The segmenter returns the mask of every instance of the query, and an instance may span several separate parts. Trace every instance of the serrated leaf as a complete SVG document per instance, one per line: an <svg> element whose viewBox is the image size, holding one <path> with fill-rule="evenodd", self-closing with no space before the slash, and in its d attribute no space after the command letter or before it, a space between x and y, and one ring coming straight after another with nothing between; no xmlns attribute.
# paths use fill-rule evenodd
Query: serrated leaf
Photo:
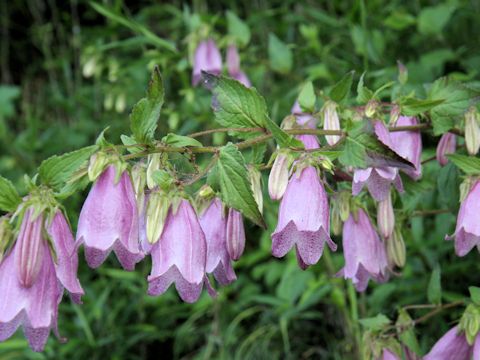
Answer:
<svg viewBox="0 0 480 360"><path fill-rule="evenodd" d="M304 146L302 142L296 139L292 136L288 134L284 131L275 123L269 118L267 118L265 123L266 127L272 134L277 143L281 147L290 147L303 148Z"/></svg>
<svg viewBox="0 0 480 360"><path fill-rule="evenodd" d="M413 321L407 312L403 309L399 309L399 315L397 319L396 324L398 326L402 329L406 329L407 330L402 330L399 336L400 341L405 345L411 350L417 354L421 354L421 350L417 338L415 334L414 328L412 325Z"/></svg>
<svg viewBox="0 0 480 360"><path fill-rule="evenodd" d="M247 24L239 18L236 14L229 10L226 12L228 27L228 33L238 40L241 45L245 46L249 43L251 35L250 30Z"/></svg>
<svg viewBox="0 0 480 360"><path fill-rule="evenodd" d="M269 36L268 47L268 51L270 64L273 70L280 73L284 74L289 73L291 69L293 64L293 57L292 53L290 49L286 44L279 40L277 36L270 32Z"/></svg>
<svg viewBox="0 0 480 360"><path fill-rule="evenodd" d="M348 137L347 137L342 151L339 157L340 162L345 166L350 166L358 168L365 168L366 166L365 157L366 159L366 153L364 147L359 144Z"/></svg>
<svg viewBox="0 0 480 360"><path fill-rule="evenodd" d="M138 153L144 151L144 148L140 147L132 146L137 144L137 141L132 137L122 134L120 137L123 144L127 146L127 151L131 153Z"/></svg>
<svg viewBox="0 0 480 360"><path fill-rule="evenodd" d="M471 286L469 288L470 296L471 300L477 305L480 305L480 289L479 287Z"/></svg>
<svg viewBox="0 0 480 360"><path fill-rule="evenodd" d="M467 110L471 104L474 93L472 90L456 82L448 80L447 78L440 78L433 83L428 92L428 100L443 100L443 102L433 108L430 112L433 128L434 135L439 135L453 128L455 124L455 118L462 116Z"/></svg>
<svg viewBox="0 0 480 360"><path fill-rule="evenodd" d="M302 111L307 112L311 112L310 113L314 111L316 101L316 97L313 85L311 81L308 81L303 87L300 93L298 98L298 102L302 110Z"/></svg>
<svg viewBox="0 0 480 360"><path fill-rule="evenodd" d="M340 102L344 99L349 95L353 80L353 77L355 72L353 71L348 72L350 73L345 74L339 82L334 85L329 94L330 99L336 102Z"/></svg>
<svg viewBox="0 0 480 360"><path fill-rule="evenodd" d="M163 142L168 145L175 147L186 147L190 146L195 147L203 147L202 143L195 139L187 136L178 135L176 134L170 133L162 139L162 143Z"/></svg>
<svg viewBox="0 0 480 360"><path fill-rule="evenodd" d="M234 144L230 143L220 149L219 155L219 159L216 166L218 173L218 178L220 190L220 196L223 202L228 206L236 209L259 226L265 228L266 226L253 195L244 159L241 153Z"/></svg>
<svg viewBox="0 0 480 360"><path fill-rule="evenodd" d="M447 154L447 158L451 161L460 169L464 172L469 175L476 175L480 174L480 158L469 156L457 154Z"/></svg>
<svg viewBox="0 0 480 360"><path fill-rule="evenodd" d="M373 91L368 88L364 85L364 77L366 73L364 72L361 76L357 86L357 96L356 101L361 104L366 103L373 97Z"/></svg>
<svg viewBox="0 0 480 360"><path fill-rule="evenodd" d="M369 330L380 330L391 322L390 319L383 314L380 313L374 317L367 318L361 319L358 320L360 324Z"/></svg>
<svg viewBox="0 0 480 360"><path fill-rule="evenodd" d="M415 116L419 114L424 113L431 110L445 101L442 99L432 100L428 99L424 99L424 100L412 98L407 98L400 103L402 112L403 115L410 116Z"/></svg>
<svg viewBox="0 0 480 360"><path fill-rule="evenodd" d="M164 88L162 79L159 68L156 66L153 72L147 90L146 98L143 98L134 106L130 115L130 126L133 134L136 140L141 143L150 143L154 140L154 136L164 99Z"/></svg>
<svg viewBox="0 0 480 360"><path fill-rule="evenodd" d="M56 191L62 190L62 188L70 179L74 174L90 157L97 150L98 146L94 145L68 153L59 156L55 155L43 161L39 168L39 176L42 182Z"/></svg>
<svg viewBox="0 0 480 360"><path fill-rule="evenodd" d="M14 212L19 204L20 204L22 200L12 182L4 177L0 176L0 210L7 212Z"/></svg>
<svg viewBox="0 0 480 360"><path fill-rule="evenodd" d="M440 304L441 302L442 291L441 288L441 271L439 266L435 267L431 275L427 290L427 297L429 302L435 304Z"/></svg>

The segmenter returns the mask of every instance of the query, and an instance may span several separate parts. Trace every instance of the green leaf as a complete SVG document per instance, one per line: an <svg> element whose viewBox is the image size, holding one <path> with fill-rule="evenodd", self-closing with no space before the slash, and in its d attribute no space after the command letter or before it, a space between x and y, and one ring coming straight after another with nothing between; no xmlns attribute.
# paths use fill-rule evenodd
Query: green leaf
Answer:
<svg viewBox="0 0 480 360"><path fill-rule="evenodd" d="M450 4L439 4L439 5L428 7L423 8L420 13L418 17L418 29L421 34L431 35L440 34L443 29L450 19L452 15L456 8L456 5Z"/></svg>
<svg viewBox="0 0 480 360"><path fill-rule="evenodd" d="M241 45L245 46L249 43L251 35L250 30L247 24L239 18L236 14L229 10L226 13L228 25L228 33L238 40Z"/></svg>
<svg viewBox="0 0 480 360"><path fill-rule="evenodd" d="M302 110L302 111L311 113L314 112L316 100L316 97L313 85L311 81L308 81L303 87L299 95L298 100L300 106Z"/></svg>
<svg viewBox="0 0 480 360"><path fill-rule="evenodd" d="M14 212L19 204L20 204L22 200L14 186L11 181L1 176L0 177L0 210L7 212Z"/></svg>
<svg viewBox="0 0 480 360"><path fill-rule="evenodd" d="M55 155L43 161L39 168L39 176L42 182L56 191L60 191L65 184L72 178L77 170L88 161L91 155L97 150L98 146L94 145L68 153L59 156Z"/></svg>
<svg viewBox="0 0 480 360"><path fill-rule="evenodd" d="M456 154L447 154L447 158L451 161L460 169L464 172L469 175L480 175L480 158L471 156Z"/></svg>
<svg viewBox="0 0 480 360"><path fill-rule="evenodd" d="M401 114L408 116L415 116L419 114L424 113L431 110L436 106L444 102L444 99L431 100L429 99L423 99L408 98L400 102L401 108Z"/></svg>
<svg viewBox="0 0 480 360"><path fill-rule="evenodd" d="M303 148L304 146L302 142L296 139L292 136L288 134L284 131L274 122L269 118L267 118L265 123L266 127L272 134L277 143L281 147L290 147Z"/></svg>
<svg viewBox="0 0 480 360"><path fill-rule="evenodd" d="M433 83L428 92L428 100L443 100L443 102L433 108L430 112L433 127L434 135L439 135L453 128L455 124L455 118L462 116L467 110L471 104L472 97L479 94L458 83L445 78L440 78Z"/></svg>
<svg viewBox="0 0 480 360"><path fill-rule="evenodd" d="M364 85L364 77L366 73L364 72L361 76L357 86L357 97L356 99L358 103L366 103L371 99L373 98L373 92L365 86Z"/></svg>
<svg viewBox="0 0 480 360"><path fill-rule="evenodd" d="M458 169L451 161L440 169L438 173L437 180L438 198L441 204L449 208L455 208L458 202L459 195L458 178Z"/></svg>
<svg viewBox="0 0 480 360"><path fill-rule="evenodd" d="M366 328L366 329L375 331L376 330L380 330L391 322L390 319L383 314L380 313L374 317L360 319L358 320L360 324Z"/></svg>
<svg viewBox="0 0 480 360"><path fill-rule="evenodd" d="M480 305L480 287L470 286L469 289L471 299L476 305Z"/></svg>
<svg viewBox="0 0 480 360"><path fill-rule="evenodd" d="M365 157L366 159L366 153L364 147L351 139L350 137L346 137L345 144L342 152L339 157L339 161L345 166L350 166L358 168L365 168L366 166Z"/></svg>
<svg viewBox="0 0 480 360"><path fill-rule="evenodd" d="M280 73L284 74L289 73L293 65L293 57L292 53L290 49L287 45L277 38L277 36L270 32L269 36L268 51L270 64L273 70Z"/></svg>
<svg viewBox="0 0 480 360"><path fill-rule="evenodd" d="M227 206L238 210L245 216L261 227L265 228L266 226L253 195L244 159L242 154L234 144L230 143L220 149L219 158L216 167L218 172L220 191L220 196L222 200Z"/></svg>
<svg viewBox="0 0 480 360"><path fill-rule="evenodd" d="M151 143L154 139L154 134L157 127L157 123L164 100L164 88L162 79L159 68L156 66L153 71L151 79L148 86L146 97L141 99L133 108L130 115L131 129L134 136L137 141L143 143Z"/></svg>
<svg viewBox="0 0 480 360"><path fill-rule="evenodd" d="M118 14L104 6L100 4L94 2L90 2L90 5L99 13L112 21L120 24L130 29L136 33L141 34L152 44L159 47L175 52L177 51L174 44L171 42L163 39L159 37L154 33L148 29L144 26L140 24L128 19L120 14Z"/></svg>
<svg viewBox="0 0 480 360"><path fill-rule="evenodd" d="M410 14L403 11L394 10L384 21L384 25L393 29L398 30L402 30L414 24L415 24L416 21L414 16Z"/></svg>
<svg viewBox="0 0 480 360"><path fill-rule="evenodd" d="M442 291L441 286L441 272L440 267L436 266L432 272L428 286L427 293L427 297L429 302L435 304L440 304L441 302Z"/></svg>
<svg viewBox="0 0 480 360"><path fill-rule="evenodd" d="M170 145L176 147L186 147L190 146L195 147L203 147L202 143L195 139L191 137L179 135L171 133L170 133L161 140L167 145Z"/></svg>
<svg viewBox="0 0 480 360"><path fill-rule="evenodd" d="M417 354L421 354L421 350L412 324L413 322L407 311L403 309L399 309L399 315L395 324L402 329L407 329L400 332L399 337L400 341L405 345L411 350Z"/></svg>
<svg viewBox="0 0 480 360"><path fill-rule="evenodd" d="M338 103L347 97L348 97L352 85L354 73L354 71L350 71L349 73L345 74L339 82L335 84L331 90L330 89L329 97L334 101Z"/></svg>
<svg viewBox="0 0 480 360"><path fill-rule="evenodd" d="M123 144L127 146L127 151L131 153L138 153L144 151L144 148L140 147L132 146L137 144L137 141L132 137L122 134L120 137Z"/></svg>

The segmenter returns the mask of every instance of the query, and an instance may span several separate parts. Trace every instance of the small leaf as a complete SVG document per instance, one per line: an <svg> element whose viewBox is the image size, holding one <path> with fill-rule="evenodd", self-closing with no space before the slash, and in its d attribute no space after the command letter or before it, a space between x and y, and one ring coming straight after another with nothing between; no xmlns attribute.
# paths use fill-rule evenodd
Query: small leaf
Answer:
<svg viewBox="0 0 480 360"><path fill-rule="evenodd" d="M469 175L480 175L480 158L476 157L457 154L448 154L447 157L450 160L460 169Z"/></svg>
<svg viewBox="0 0 480 360"><path fill-rule="evenodd" d="M292 136L288 134L284 131L274 122L269 118L267 118L265 123L266 127L272 134L277 143L281 147L290 147L303 148L304 146L302 142L296 139Z"/></svg>
<svg viewBox="0 0 480 360"><path fill-rule="evenodd" d="M266 226L253 195L248 175L243 156L234 144L230 143L220 149L219 158L216 168L218 172L218 178L220 190L220 196L223 202L228 206L238 210L245 216L261 227L265 228Z"/></svg>
<svg viewBox="0 0 480 360"><path fill-rule="evenodd" d="M12 182L4 177L0 176L0 210L7 212L14 212L19 204L20 204L22 200Z"/></svg>
<svg viewBox="0 0 480 360"><path fill-rule="evenodd" d="M122 134L120 137L123 144L127 146L127 151L131 153L138 153L144 151L144 148L140 147L132 146L137 144L137 141L132 137Z"/></svg>
<svg viewBox="0 0 480 360"><path fill-rule="evenodd" d="M421 350L413 327L413 321L405 309L399 309L399 315L397 319L396 324L400 329L403 329L399 335L399 340L411 350L417 354L421 354Z"/></svg>
<svg viewBox="0 0 480 360"><path fill-rule="evenodd" d="M441 274L440 267L436 266L432 272L428 286L427 293L427 297L429 302L435 304L440 304L441 302L442 291L441 288Z"/></svg>
<svg viewBox="0 0 480 360"><path fill-rule="evenodd" d="M302 111L311 113L314 112L316 100L316 97L313 85L311 81L308 81L303 87L299 95L298 100L300 106L302 110Z"/></svg>
<svg viewBox="0 0 480 360"><path fill-rule="evenodd" d="M366 153L364 147L359 144L348 137L345 139L345 144L341 153L339 157L340 162L345 166L350 166L358 168L365 168L366 166L365 157L366 159Z"/></svg>
<svg viewBox="0 0 480 360"><path fill-rule="evenodd" d="M359 82L357 86L357 97L356 99L358 103L366 103L371 99L373 98L373 92L365 86L364 85L364 77L366 73L364 72L361 76Z"/></svg>
<svg viewBox="0 0 480 360"><path fill-rule="evenodd" d="M245 46L249 43L251 35L250 30L247 24L239 18L236 14L229 10L226 13L228 25L228 33L238 40L241 45Z"/></svg>
<svg viewBox="0 0 480 360"><path fill-rule="evenodd" d="M151 143L154 139L154 134L157 127L157 123L164 100L164 88L159 68L155 66L147 91L147 96L135 104L130 115L131 129L136 140L141 143Z"/></svg>
<svg viewBox="0 0 480 360"><path fill-rule="evenodd" d="M59 156L55 155L43 161L39 168L39 176L42 182L56 191L60 191L64 185L68 182L78 169L87 162L91 155L97 150L98 146L94 145L68 153Z"/></svg>
<svg viewBox="0 0 480 360"><path fill-rule="evenodd" d="M162 139L162 140L165 144L170 145L176 147L186 147L190 146L195 147L203 147L202 143L195 139L187 136L177 135L178 134L169 133L169 134Z"/></svg>
<svg viewBox="0 0 480 360"><path fill-rule="evenodd" d="M470 286L469 289L471 299L476 305L480 305L480 287Z"/></svg>
<svg viewBox="0 0 480 360"><path fill-rule="evenodd" d="M385 315L380 313L374 317L360 319L358 320L360 324L369 330L380 330L391 322Z"/></svg>
<svg viewBox="0 0 480 360"><path fill-rule="evenodd" d="M349 73L345 74L339 82L335 84L331 90L330 89L329 97L334 101L338 103L344 99L349 95L353 80L354 71L350 71Z"/></svg>
<svg viewBox="0 0 480 360"><path fill-rule="evenodd" d="M456 8L456 5L452 4L439 4L439 5L428 7L423 8L420 13L418 17L418 29L421 34L432 35L441 33L442 30L448 22Z"/></svg>
<svg viewBox="0 0 480 360"><path fill-rule="evenodd" d="M444 100L442 99L433 100L427 99L424 100L412 98L408 98L401 102L400 102L402 114L408 116L415 116L419 114L424 113L431 110L436 106L444 102Z"/></svg>
<svg viewBox="0 0 480 360"><path fill-rule="evenodd" d="M284 74L288 73L291 69L293 64L293 56L291 51L289 47L275 36L272 32L269 35L268 49L270 65L274 71Z"/></svg>

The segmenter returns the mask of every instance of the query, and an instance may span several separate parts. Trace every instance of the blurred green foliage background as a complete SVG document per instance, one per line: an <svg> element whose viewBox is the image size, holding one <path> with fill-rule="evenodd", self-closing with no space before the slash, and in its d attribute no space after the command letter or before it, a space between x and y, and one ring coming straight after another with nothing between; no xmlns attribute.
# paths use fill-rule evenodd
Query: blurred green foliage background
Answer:
<svg viewBox="0 0 480 360"><path fill-rule="evenodd" d="M142 97L153 65L159 64L167 91L158 132L186 134L214 126L208 91L191 86L191 59L196 43L207 34L216 40L224 54L228 42L234 40L240 48L242 67L256 88L266 97L273 119L278 122L287 115L305 80L312 80L317 88L332 85L350 70L355 70L357 78L364 71L373 89L397 77L397 59L407 66L411 89L421 89L423 84L447 74L462 81L479 81L480 2L474 0L440 1L409 0L295 1L260 0L249 2L225 1L161 2L110 0L95 4L85 1L21 0L0 2L0 80L0 174L13 180L21 190L23 173L33 175L40 162L47 157L91 144L104 128L109 127L107 137L114 142L129 129L128 114L134 103ZM468 295L468 285L478 285L478 254L473 252L463 259L455 257L452 244L443 241L444 235L453 231L458 197L459 174L452 165L441 169L433 162L424 167L425 179L396 202L404 207L451 208L453 213L411 219L412 231L406 233L408 260L403 272L382 286L371 285L365 294L357 295L344 280L333 276L343 265L342 254L325 253L319 264L304 272L298 269L294 256L276 260L270 254L270 235L276 224L277 205L267 200L265 212L269 228L266 232L247 224L247 250L236 266L238 281L220 291L216 300L204 294L198 304L183 304L172 289L166 295L156 298L146 296L146 277L150 270L150 260L143 261L133 273L124 272L113 257L97 271L88 269L81 255L80 277L86 293L82 307L63 300L59 317L60 333L70 340L62 345L52 336L43 354L32 353L20 333L0 345L0 359L146 359L150 358L241 359L356 359L362 329L357 320L382 313L394 319L399 306L428 303L427 290L432 270L441 267L442 301L449 302ZM425 352L462 312L450 309L417 328L420 349ZM67 199L70 220L75 224L85 193ZM431 157L437 139L423 137ZM223 137L212 137L212 143L223 143ZM433 190L437 178L440 191Z"/></svg>

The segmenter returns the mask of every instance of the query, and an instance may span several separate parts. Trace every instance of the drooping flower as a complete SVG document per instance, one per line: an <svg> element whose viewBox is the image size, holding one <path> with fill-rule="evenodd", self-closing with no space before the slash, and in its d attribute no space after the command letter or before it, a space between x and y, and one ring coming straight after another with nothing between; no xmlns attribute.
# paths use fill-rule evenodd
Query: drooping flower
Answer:
<svg viewBox="0 0 480 360"><path fill-rule="evenodd" d="M377 222L379 231L381 236L385 239L389 238L392 234L394 229L395 221L394 212L392 204L391 194L390 192L384 200L378 202L377 207Z"/></svg>
<svg viewBox="0 0 480 360"><path fill-rule="evenodd" d="M234 209L230 208L228 214L226 230L226 235L227 251L231 259L235 261L239 260L244 251L245 245L246 240L244 227L243 220L241 213Z"/></svg>
<svg viewBox="0 0 480 360"><path fill-rule="evenodd" d="M182 199L177 209L172 205L169 211L161 237L153 246L151 251L152 263L152 270L148 278L149 285L148 290L148 295L161 295L174 283L177 290L183 301L191 303L196 301L201 293L205 279L207 248L205 236L192 205L187 200Z"/></svg>
<svg viewBox="0 0 480 360"><path fill-rule="evenodd" d="M381 360L400 360L398 356L387 348L384 348L382 352L382 356Z"/></svg>
<svg viewBox="0 0 480 360"><path fill-rule="evenodd" d="M204 71L218 75L221 73L222 67L222 60L220 52L215 43L213 39L209 39L199 43L195 51L193 68L192 83L195 86L200 82L201 78L201 72Z"/></svg>
<svg viewBox="0 0 480 360"><path fill-rule="evenodd" d="M455 326L442 336L436 343L430 351L430 352L423 357L423 360L470 360L472 353L472 347L468 343L465 336L462 332L459 332L458 326Z"/></svg>
<svg viewBox="0 0 480 360"><path fill-rule="evenodd" d="M63 295L64 286L71 294L72 299L79 304L83 291L77 277L78 258L75 249L74 239L69 226L61 211L56 212L50 224L46 223L44 213L36 214L33 207L28 207L25 212L18 237L11 251L0 264L0 341L4 341L15 333L16 329L21 325L31 348L35 351L42 351L47 341L51 328L59 338L57 325L58 307ZM51 238L51 250L44 234L45 229ZM55 261L51 253L55 253Z"/></svg>
<svg viewBox="0 0 480 360"><path fill-rule="evenodd" d="M403 192L403 185L397 168L385 166L386 167L372 167L364 169L355 169L352 186L352 194L357 196L365 185L366 185L373 198L377 201L385 200L390 191L390 185L393 184L399 192ZM392 142L388 130L381 121L375 121L374 124L375 133L380 141L388 147L393 148Z"/></svg>
<svg viewBox="0 0 480 360"><path fill-rule="evenodd" d="M240 65L240 58L237 47L234 45L230 45L227 49L226 61L227 65L227 69L230 76L238 81L247 87L251 87L251 82L245 73L241 70Z"/></svg>
<svg viewBox="0 0 480 360"><path fill-rule="evenodd" d="M436 156L437 160L441 166L445 166L448 161L447 154L453 154L456 149L456 135L452 133L448 132L443 134L437 146L436 152Z"/></svg>
<svg viewBox="0 0 480 360"><path fill-rule="evenodd" d="M82 208L79 218L77 234L77 242L85 244L85 254L88 265L93 268L100 266L105 260L109 254L113 250L122 266L127 270L133 270L135 266L144 256L139 244L139 218L134 189L127 170L122 173L118 182L116 182L116 169L114 165L109 165L94 184Z"/></svg>
<svg viewBox="0 0 480 360"><path fill-rule="evenodd" d="M458 256L464 256L470 252L476 245L480 252L480 223L478 220L478 214L480 214L480 180L477 180L473 185L460 207L457 220L455 233L451 236L446 235L446 240L455 240L455 251Z"/></svg>
<svg viewBox="0 0 480 360"><path fill-rule="evenodd" d="M366 289L370 278L378 282L384 282L388 279L387 266L388 266L385 247L375 230L368 216L364 210L360 208L357 213L356 218L352 213L344 224L343 231L343 244L345 260L345 266L340 272L346 279L350 278L358 291L362 292Z"/></svg>
<svg viewBox="0 0 480 360"><path fill-rule="evenodd" d="M227 220L224 213L222 204L220 200L215 198L199 218L199 221L205 235L207 247L206 273L212 273L219 283L223 285L226 285L237 279L235 273L232 267L231 260L227 250L227 242L226 238L227 226Z"/></svg>
<svg viewBox="0 0 480 360"><path fill-rule="evenodd" d="M341 130L339 117L336 109L337 105L334 101L327 101L323 108L323 113L324 121L323 126L324 130ZM340 135L329 135L325 136L327 143L331 146L335 145L340 139Z"/></svg>
<svg viewBox="0 0 480 360"><path fill-rule="evenodd" d="M402 169L405 173L413 179L416 180L421 177L421 162L422 146L421 133L418 131L396 131L390 133L390 136L393 150L402 157L411 162L415 167L415 169ZM416 117L400 116L396 122L395 127L419 125Z"/></svg>

